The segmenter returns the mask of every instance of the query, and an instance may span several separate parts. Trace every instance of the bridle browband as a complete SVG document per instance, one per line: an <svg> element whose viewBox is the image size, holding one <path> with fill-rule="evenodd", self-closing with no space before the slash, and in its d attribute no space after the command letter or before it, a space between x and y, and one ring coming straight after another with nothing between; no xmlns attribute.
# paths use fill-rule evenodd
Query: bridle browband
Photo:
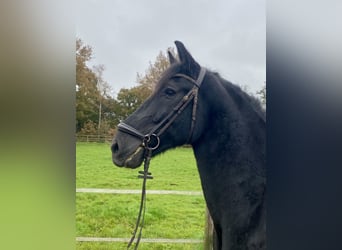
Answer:
<svg viewBox="0 0 342 250"><path fill-rule="evenodd" d="M126 248L129 249L135 239L137 231L140 225L139 234L134 249L137 249L141 238L142 229L144 224L144 220L146 199L146 180L153 178L148 170L153 151L159 147L160 143L160 135L165 132L168 127L172 125L175 120L191 102L193 100L192 114L191 119L191 125L187 143L190 143L193 135L196 119L198 92L204 79L206 72L205 68L201 67L200 72L196 80L189 76L182 73L176 74L171 78L181 77L193 83L193 87L172 110L172 111L147 134L142 133L133 127L123 122L118 124L118 130L138 138L142 140L142 146L145 150L144 155L144 171L139 171L139 176L137 177L143 179L141 200L139 212L135 228L132 236Z"/></svg>

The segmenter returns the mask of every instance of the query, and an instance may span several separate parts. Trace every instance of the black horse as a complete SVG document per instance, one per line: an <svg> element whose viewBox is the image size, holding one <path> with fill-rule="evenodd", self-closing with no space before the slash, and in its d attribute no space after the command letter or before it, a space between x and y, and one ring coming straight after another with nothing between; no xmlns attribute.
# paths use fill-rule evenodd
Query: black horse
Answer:
<svg viewBox="0 0 342 250"><path fill-rule="evenodd" d="M186 144L191 144L193 148L205 198L215 229L214 249L234 250L251 249L266 249L266 209L265 205L266 177L265 151L266 137L266 116L258 101L244 92L237 86L221 78L219 74L205 69L198 64L189 53L180 41L175 42L178 51L179 61L169 52L170 67L164 72L153 93L140 107L121 124L111 146L113 162L118 166L132 168L139 167L143 161L146 144L150 143L152 157L171 148Z"/></svg>

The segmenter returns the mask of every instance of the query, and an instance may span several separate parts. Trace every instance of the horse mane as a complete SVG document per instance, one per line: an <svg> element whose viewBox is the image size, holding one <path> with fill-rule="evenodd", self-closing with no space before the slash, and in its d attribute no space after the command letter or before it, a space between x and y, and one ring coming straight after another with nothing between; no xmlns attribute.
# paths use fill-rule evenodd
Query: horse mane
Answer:
<svg viewBox="0 0 342 250"><path fill-rule="evenodd" d="M227 92L234 100L237 105L240 106L244 104L249 104L251 109L260 117L261 117L264 122L266 122L266 114L265 110L262 105L260 100L256 97L247 93L241 89L241 87L229 81L222 78L218 72L215 72L209 71L222 85Z"/></svg>

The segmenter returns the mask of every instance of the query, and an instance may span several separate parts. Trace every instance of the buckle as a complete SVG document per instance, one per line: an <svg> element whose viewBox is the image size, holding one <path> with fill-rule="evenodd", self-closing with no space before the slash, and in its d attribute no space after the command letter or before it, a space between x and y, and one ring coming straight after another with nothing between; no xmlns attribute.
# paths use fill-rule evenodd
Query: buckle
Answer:
<svg viewBox="0 0 342 250"><path fill-rule="evenodd" d="M146 135L145 136L143 140L143 145L146 149L150 150L154 150L158 148L160 144L160 138L155 134L148 135L150 134Z"/></svg>

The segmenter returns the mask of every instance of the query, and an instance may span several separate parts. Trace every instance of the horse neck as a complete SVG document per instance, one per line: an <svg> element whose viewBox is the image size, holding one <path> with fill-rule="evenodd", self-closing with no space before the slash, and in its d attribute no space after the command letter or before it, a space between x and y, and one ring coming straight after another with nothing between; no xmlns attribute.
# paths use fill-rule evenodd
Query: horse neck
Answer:
<svg viewBox="0 0 342 250"><path fill-rule="evenodd" d="M211 112L214 108L210 109L210 103L208 114L212 113L208 119L210 122L204 130L200 138L193 145L194 151L202 182L210 179L225 178L236 175L234 173L238 172L245 176L251 173L256 173L261 176L265 176L265 122L261 116L254 110L250 103L236 104L234 99L229 96L228 93L223 93L227 95L219 98L213 98L213 100L230 100L230 102L217 105L221 109Z"/></svg>

